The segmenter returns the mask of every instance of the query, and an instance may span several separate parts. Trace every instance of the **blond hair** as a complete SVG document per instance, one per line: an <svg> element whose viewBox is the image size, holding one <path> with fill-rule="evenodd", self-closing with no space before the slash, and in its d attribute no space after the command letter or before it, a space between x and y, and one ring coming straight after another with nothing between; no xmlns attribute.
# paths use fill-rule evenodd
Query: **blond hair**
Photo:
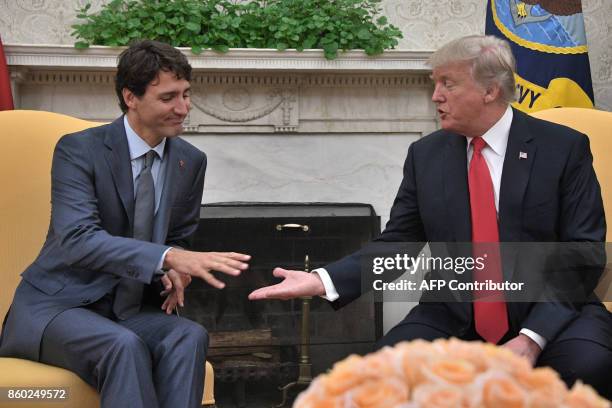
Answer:
<svg viewBox="0 0 612 408"><path fill-rule="evenodd" d="M471 66L471 73L474 80L485 88L494 83L500 87L502 100L511 104L515 99L516 88L514 74L516 63L508 42L494 36L472 35L453 40L440 48L429 57L428 64L432 69L453 63L468 62Z"/></svg>

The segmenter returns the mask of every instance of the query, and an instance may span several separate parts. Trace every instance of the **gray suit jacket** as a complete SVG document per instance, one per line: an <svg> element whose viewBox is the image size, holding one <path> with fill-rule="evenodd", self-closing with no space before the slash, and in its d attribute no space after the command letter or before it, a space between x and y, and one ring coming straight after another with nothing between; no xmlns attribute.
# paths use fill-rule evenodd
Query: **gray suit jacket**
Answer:
<svg viewBox="0 0 612 408"><path fill-rule="evenodd" d="M132 239L134 212L134 194L128 145L122 116L110 124L63 136L55 148L52 166L52 209L50 225L45 244L35 261L25 270L6 319L0 344L0 355L38 360L42 334L48 323L58 314L67 309L92 303L111 291L122 278L132 278L149 285L164 251L170 246L187 246L197 227L207 160L205 154L178 137L168 139L164 159L167 163L165 183L154 226L152 243Z"/></svg>

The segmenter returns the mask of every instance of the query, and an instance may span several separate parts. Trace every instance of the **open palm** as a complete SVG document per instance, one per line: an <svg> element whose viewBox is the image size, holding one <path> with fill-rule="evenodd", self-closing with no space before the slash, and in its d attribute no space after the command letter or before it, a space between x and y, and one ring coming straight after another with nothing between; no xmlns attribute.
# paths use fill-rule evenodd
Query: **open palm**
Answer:
<svg viewBox="0 0 612 408"><path fill-rule="evenodd" d="M280 283L258 289L249 294L249 300L274 299L278 299L285 300L299 297L325 295L325 289L321 280L318 274L313 274L301 271L289 270L281 268L275 268L273 271L273 276L284 279Z"/></svg>

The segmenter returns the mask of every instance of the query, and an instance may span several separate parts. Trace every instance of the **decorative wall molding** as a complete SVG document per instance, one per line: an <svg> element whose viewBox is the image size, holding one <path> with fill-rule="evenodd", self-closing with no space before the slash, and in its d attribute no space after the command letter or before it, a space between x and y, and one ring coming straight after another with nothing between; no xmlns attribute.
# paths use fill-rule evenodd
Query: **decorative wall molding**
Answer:
<svg viewBox="0 0 612 408"><path fill-rule="evenodd" d="M410 49L435 49L453 39L467 35L484 33L486 5L486 0L441 0L435 1L413 0L384 0L384 12L391 22L400 28L405 36L400 42L399 48Z"/></svg>
<svg viewBox="0 0 612 408"><path fill-rule="evenodd" d="M79 71L74 70L70 71L46 70L32 70L32 68L28 68L22 76L21 83L25 83L43 85L61 85L96 84L106 84L112 86L114 82L114 72Z"/></svg>
<svg viewBox="0 0 612 408"><path fill-rule="evenodd" d="M193 86L240 86L244 87L259 86L281 87L286 86L298 87L303 86L332 88L337 87L373 88L419 87L430 87L430 80L427 74L382 75L378 74L328 74L306 73L289 75L243 74L201 72L195 71L191 82ZM113 84L115 72L103 71L38 69L20 66L21 67L11 67L11 78L18 84L27 83L43 85L64 84Z"/></svg>
<svg viewBox="0 0 612 408"><path fill-rule="evenodd" d="M237 123L253 121L268 115L279 107L285 100L282 90L272 90L267 96L268 101L265 105L258 107L251 108L251 97L249 91L244 88L230 88L221 95L223 99L223 107L216 107L209 105L200 98L197 94L192 97L192 102L193 108L198 109L209 115L226 122ZM230 104L227 99L234 99Z"/></svg>
<svg viewBox="0 0 612 408"><path fill-rule="evenodd" d="M195 55L185 48L185 52L194 68L192 82L192 108L186 128L186 134L199 134L204 132L260 134L265 133L363 133L412 132L435 128L435 112L429 98L431 87L426 61L431 52L390 51L375 59L357 51L342 54L337 60L327 61L320 51L310 50L303 53L294 51L279 52L268 50L234 50L222 55L211 52ZM52 110L94 120L109 120L118 114L113 90L115 67L121 48L95 47L82 51L69 46L6 44L7 58L11 71L16 105L21 108Z"/></svg>

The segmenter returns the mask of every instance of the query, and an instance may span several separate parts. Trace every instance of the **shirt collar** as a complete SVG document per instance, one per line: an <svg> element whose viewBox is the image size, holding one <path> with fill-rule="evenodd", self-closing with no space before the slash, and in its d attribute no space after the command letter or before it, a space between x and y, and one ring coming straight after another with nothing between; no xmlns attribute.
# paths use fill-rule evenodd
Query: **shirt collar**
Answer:
<svg viewBox="0 0 612 408"><path fill-rule="evenodd" d="M511 125L513 118L513 113L512 109L509 105L501 118L488 130L484 133L482 137L489 147L498 155L504 157L506 151L510 130ZM467 141L467 145L469 149L472 138L468 136Z"/></svg>
<svg viewBox="0 0 612 408"><path fill-rule="evenodd" d="M130 126L126 115L124 115L124 125L127 137L128 144L130 155L130 159L133 160L142 156L148 152L151 148ZM165 137L158 145L151 149L157 153L159 159L163 161L164 154L166 141Z"/></svg>

